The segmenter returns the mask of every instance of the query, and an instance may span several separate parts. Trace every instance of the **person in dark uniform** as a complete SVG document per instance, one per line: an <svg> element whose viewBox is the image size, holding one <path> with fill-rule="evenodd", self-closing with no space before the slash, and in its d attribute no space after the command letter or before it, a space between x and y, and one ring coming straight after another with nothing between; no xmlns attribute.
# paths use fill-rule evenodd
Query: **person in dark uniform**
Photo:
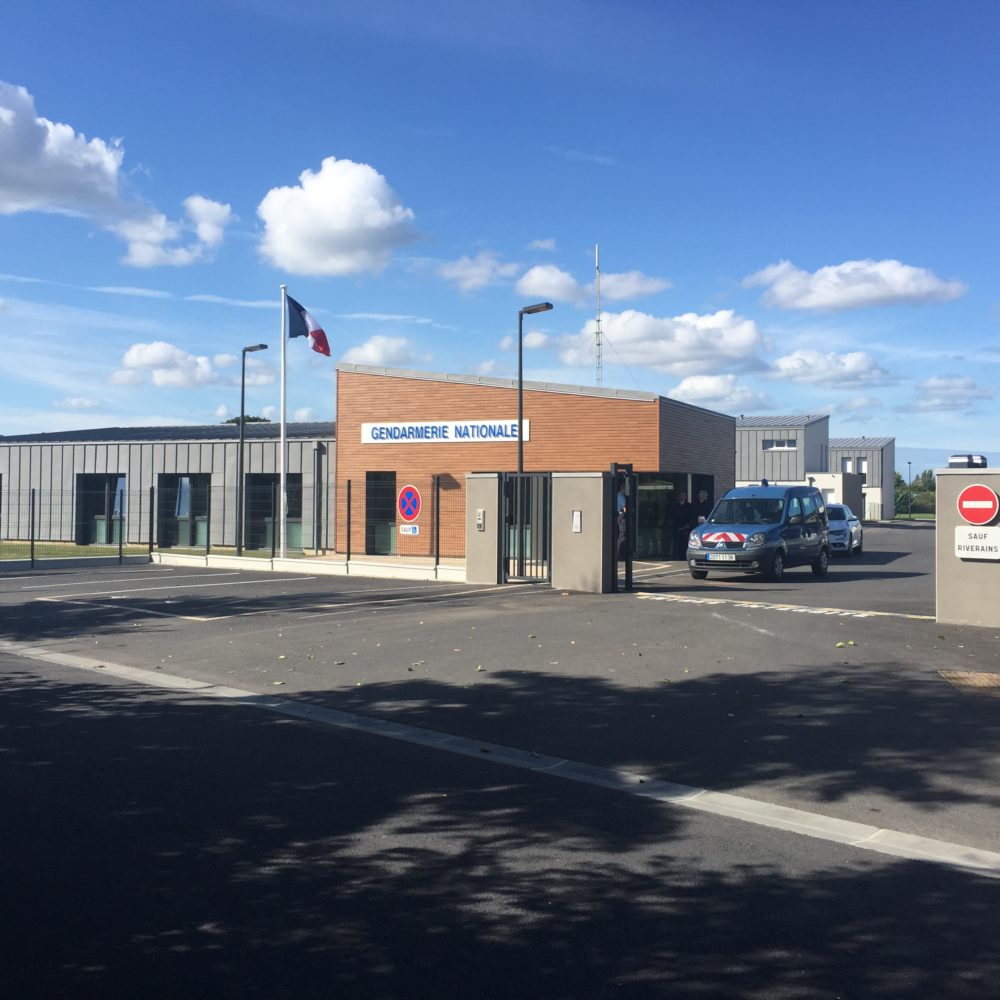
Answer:
<svg viewBox="0 0 1000 1000"><path fill-rule="evenodd" d="M694 506L694 517L697 523L698 518L707 518L711 510L713 505L706 490L702 489L697 493L697 501Z"/></svg>
<svg viewBox="0 0 1000 1000"><path fill-rule="evenodd" d="M674 559L686 559L686 554L688 537L695 521L693 506L688 502L686 493L680 492L678 496L678 502L673 511L674 535Z"/></svg>

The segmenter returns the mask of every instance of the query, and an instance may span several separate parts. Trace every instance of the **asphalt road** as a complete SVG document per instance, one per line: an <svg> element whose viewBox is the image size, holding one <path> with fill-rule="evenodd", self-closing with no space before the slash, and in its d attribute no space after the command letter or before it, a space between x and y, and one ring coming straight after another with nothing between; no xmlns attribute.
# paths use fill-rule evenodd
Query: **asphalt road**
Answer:
<svg viewBox="0 0 1000 1000"><path fill-rule="evenodd" d="M639 593L597 598L521 587L503 590L141 566L10 574L0 581L0 792L6 805L0 839L8 996L513 997L995 997L1000 963L995 927L997 881L955 865L917 861L737 817L741 807L769 803L827 823L858 823L986 852L1000 852L996 822L1000 699L949 684L940 671L1000 672L997 637L989 630L940 627L920 616L933 604L932 532L871 529L863 559L835 566L826 582L796 570L776 589L741 579L697 582L663 567L643 570ZM673 782L731 796L736 813L645 799L642 783ZM504 764L504 747L523 753L528 767ZM368 724L363 732L338 724L335 711ZM217 697L224 684L250 697ZM858 593L884 606L864 609Z"/></svg>

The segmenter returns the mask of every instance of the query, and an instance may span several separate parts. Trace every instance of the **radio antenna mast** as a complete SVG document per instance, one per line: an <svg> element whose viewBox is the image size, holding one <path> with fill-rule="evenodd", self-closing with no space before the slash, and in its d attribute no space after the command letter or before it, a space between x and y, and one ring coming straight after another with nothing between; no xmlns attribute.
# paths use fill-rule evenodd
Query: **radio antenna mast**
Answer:
<svg viewBox="0 0 1000 1000"><path fill-rule="evenodd" d="M596 377L596 386L603 386L603 381L602 339L601 318L600 282L599 245L595 244L595 262L596 312L595 343Z"/></svg>

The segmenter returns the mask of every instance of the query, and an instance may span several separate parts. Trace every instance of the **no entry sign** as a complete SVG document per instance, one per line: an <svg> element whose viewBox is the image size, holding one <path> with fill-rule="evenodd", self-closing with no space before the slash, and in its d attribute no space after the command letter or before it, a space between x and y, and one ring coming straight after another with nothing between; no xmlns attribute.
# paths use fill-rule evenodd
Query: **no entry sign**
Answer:
<svg viewBox="0 0 1000 1000"><path fill-rule="evenodd" d="M401 519L407 523L415 521L419 515L422 504L421 496L419 491L414 485L406 485L399 491L397 502L397 508Z"/></svg>
<svg viewBox="0 0 1000 1000"><path fill-rule="evenodd" d="M966 487L960 492L957 502L958 513L967 523L979 526L990 524L996 517L1000 508L1000 499L995 491L987 486L980 484L975 484Z"/></svg>

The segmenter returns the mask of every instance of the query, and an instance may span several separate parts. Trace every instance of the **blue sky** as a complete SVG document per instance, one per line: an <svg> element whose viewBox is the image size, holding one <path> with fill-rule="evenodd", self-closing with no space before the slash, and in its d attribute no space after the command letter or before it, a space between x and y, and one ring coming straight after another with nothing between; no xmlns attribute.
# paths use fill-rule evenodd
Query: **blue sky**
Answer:
<svg viewBox="0 0 1000 1000"><path fill-rule="evenodd" d="M594 385L594 246L601 244L604 386L656 392L733 414L828 412L833 436L892 435L903 463L908 449L996 453L1000 420L1000 293L996 292L1000 83L995 50L1000 7L978 3L611 2L246 0L88 5L40 0L5 12L0 62L0 434L120 425L211 423L239 413L239 348L264 341L271 349L248 357L248 412L277 415L281 283L321 321L337 361L515 377L517 309L546 298L556 307L525 322L525 378ZM333 419L335 366L298 339L288 346L288 418Z"/></svg>

